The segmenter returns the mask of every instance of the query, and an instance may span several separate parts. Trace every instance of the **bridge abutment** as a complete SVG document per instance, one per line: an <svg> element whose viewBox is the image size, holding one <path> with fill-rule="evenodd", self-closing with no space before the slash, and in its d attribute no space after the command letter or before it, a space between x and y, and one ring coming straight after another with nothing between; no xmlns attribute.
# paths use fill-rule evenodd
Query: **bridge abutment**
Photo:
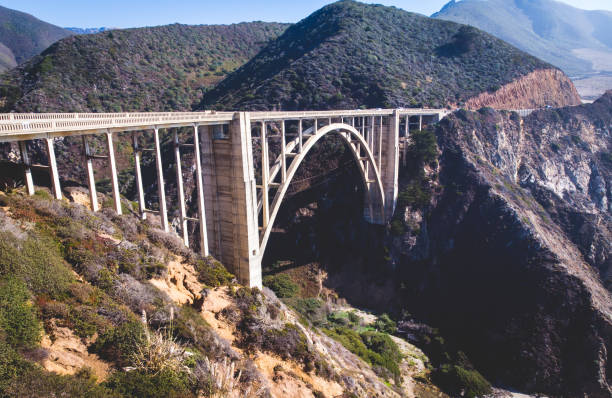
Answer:
<svg viewBox="0 0 612 398"><path fill-rule="evenodd" d="M213 126L203 126L203 168L205 200L207 204L206 215L211 254L223 262L242 284L252 287L261 287L262 282L261 269L261 254L259 250L259 232L258 227L256 186L253 163L250 120L246 112L235 113L234 119L230 122L227 136L223 138L214 137Z"/></svg>

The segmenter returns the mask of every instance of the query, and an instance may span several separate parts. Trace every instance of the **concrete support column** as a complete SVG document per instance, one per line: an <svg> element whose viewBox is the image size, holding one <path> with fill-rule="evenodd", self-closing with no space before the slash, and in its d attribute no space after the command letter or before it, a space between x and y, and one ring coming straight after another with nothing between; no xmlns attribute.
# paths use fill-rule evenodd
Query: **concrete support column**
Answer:
<svg viewBox="0 0 612 398"><path fill-rule="evenodd" d="M203 256L209 256L209 252L206 217L206 212L204 200L204 193L202 175L202 167L200 149L200 143L198 126L194 124L194 160L196 172L196 177L195 175L198 203L198 212L199 224L200 240L201 252Z"/></svg>
<svg viewBox="0 0 612 398"><path fill-rule="evenodd" d="M422 126L423 116L421 115L419 115L419 131L423 130L422 129Z"/></svg>
<svg viewBox="0 0 612 398"><path fill-rule="evenodd" d="M270 213L269 212L269 155L267 139L266 122L261 122L261 161L262 185L261 184L262 194L262 212L263 216L262 225L262 230L266 229L269 222Z"/></svg>
<svg viewBox="0 0 612 398"><path fill-rule="evenodd" d="M378 163L379 171L382 167L382 157L383 137L383 116L380 116L379 125L378 149Z"/></svg>
<svg viewBox="0 0 612 398"><path fill-rule="evenodd" d="M140 218L145 221L146 218L146 210L144 194L142 178L141 167L141 150L138 143L138 137L137 133L132 134L133 149L134 155L135 173L136 187L138 196L139 210Z"/></svg>
<svg viewBox="0 0 612 398"><path fill-rule="evenodd" d="M49 169L51 180L51 184L55 199L62 200L62 195L59 177L57 166L56 158L54 148L54 142L53 138L46 138L44 139L49 162Z"/></svg>
<svg viewBox="0 0 612 398"><path fill-rule="evenodd" d="M236 114L230 126L230 130L232 153L232 164L234 164L231 184L233 188L233 214L234 218L232 221L234 258L233 271L237 276L240 282L251 287L262 288L261 257L257 216L257 195L255 182L250 120L249 113L241 112Z"/></svg>
<svg viewBox="0 0 612 398"><path fill-rule="evenodd" d="M97 212L99 210L99 206L97 196L97 192L95 182L95 177L94 173L92 156L90 148L87 140L87 136L83 135L82 137L84 149L84 159L86 170L88 186L91 208L93 212Z"/></svg>
<svg viewBox="0 0 612 398"><path fill-rule="evenodd" d="M31 169L31 162L29 158L29 155L27 151L27 146L25 141L19 141L19 145L21 156L22 161L24 169L24 180L26 187L28 195L34 195L35 192L34 187L33 179Z"/></svg>
<svg viewBox="0 0 612 398"><path fill-rule="evenodd" d="M159 131L156 126L154 129L154 140L156 156L156 163L158 182L159 208L159 213L161 221L161 227L165 232L169 232L169 228L167 214L167 208L166 203L164 182L163 171L163 166L161 156L161 151L159 137Z"/></svg>
<svg viewBox="0 0 612 398"><path fill-rule="evenodd" d="M111 177L113 194L114 204L115 210L118 215L122 215L122 209L121 205L119 188L114 149L112 134L113 133L107 130L106 137L109 163L111 171Z"/></svg>
<svg viewBox="0 0 612 398"><path fill-rule="evenodd" d="M180 216L180 226L181 230L182 238L186 247L189 247L189 242L187 226L187 217L185 201L183 178L181 161L180 150L180 146L179 142L178 131L175 130L174 135L174 149L176 165L177 185L179 205ZM197 130L197 127L194 128Z"/></svg>
<svg viewBox="0 0 612 398"><path fill-rule="evenodd" d="M287 176L286 150L285 124L285 123L284 119L281 123L281 183L285 183Z"/></svg>
<svg viewBox="0 0 612 398"><path fill-rule="evenodd" d="M409 117L407 114L405 117L405 127L404 125L405 132L404 136L403 157L403 166L406 167L407 163L407 153L409 134Z"/></svg>
<svg viewBox="0 0 612 398"><path fill-rule="evenodd" d="M302 119L299 119L298 128L298 132L299 140L298 138L299 151L300 155L302 153L303 145L303 124Z"/></svg>
<svg viewBox="0 0 612 398"><path fill-rule="evenodd" d="M397 201L398 193L399 163L399 142L400 118L398 110L394 110L393 114L389 119L389 123L384 135L385 156L384 156L381 168L381 175L385 196L385 209L384 214L385 222L391 219L394 213Z"/></svg>
<svg viewBox="0 0 612 398"><path fill-rule="evenodd" d="M218 174L228 173L225 169L229 168L229 162L220 164L224 167L222 171L217 172L216 148L218 143L222 143L227 144L227 140L213 140L212 126L199 126L199 132L201 146L202 170L204 197L203 201L209 205L205 207L206 226L210 254L214 256L224 264L228 261L226 256L227 254L222 248L221 225L222 216L220 212L222 200L227 197L227 191L220 191L219 181L225 177Z"/></svg>

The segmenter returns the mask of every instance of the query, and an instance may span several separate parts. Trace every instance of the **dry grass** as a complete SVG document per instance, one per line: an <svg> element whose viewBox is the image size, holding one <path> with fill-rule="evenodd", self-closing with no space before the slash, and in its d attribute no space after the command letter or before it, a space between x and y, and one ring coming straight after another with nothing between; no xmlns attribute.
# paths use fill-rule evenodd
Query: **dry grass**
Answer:
<svg viewBox="0 0 612 398"><path fill-rule="evenodd" d="M226 357L223 361L217 362L211 362L206 356L203 361L199 363L194 372L197 379L205 382L207 386L207 396L214 398L251 398L262 397L265 392L265 388L258 383L252 383L242 392L240 381L242 374L242 369L236 373L235 362L229 361Z"/></svg>
<svg viewBox="0 0 612 398"><path fill-rule="evenodd" d="M176 372L186 371L185 361L190 355L175 339L171 334L173 317L173 310L171 310L170 323L170 327L156 332L150 332L147 327L147 316L145 311L142 312L142 321L145 327L145 337L142 344L138 346L131 359L133 366L125 369L128 370L140 370L150 374L158 374L165 370L170 370Z"/></svg>

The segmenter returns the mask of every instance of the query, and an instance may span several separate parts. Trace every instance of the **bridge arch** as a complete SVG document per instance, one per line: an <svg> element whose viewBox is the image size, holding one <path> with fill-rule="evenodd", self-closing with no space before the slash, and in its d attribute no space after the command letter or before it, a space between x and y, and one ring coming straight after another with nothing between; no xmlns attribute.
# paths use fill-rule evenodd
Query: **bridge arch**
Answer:
<svg viewBox="0 0 612 398"><path fill-rule="evenodd" d="M260 256L263 256L275 220L288 189L299 167L310 151L319 140L330 133L337 133L347 144L357 164L368 195L376 195L375 198L370 197L370 202L373 202L380 207L380 214L384 214L385 202L385 194L382 181L380 169L376 163L374 155L370 147L363 136L353 126L343 123L332 123L317 130L302 144L302 150L294 159L287 170L286 179L281 184L277 191L271 204L271 208L269 222L262 232L259 250ZM275 163L271 171L271 175L276 175L280 169ZM365 155L362 159L359 147L364 149ZM303 135L307 135L313 131L312 128L305 131ZM295 146L295 140L286 146L288 150L292 144ZM373 180L369 180L369 170L371 170ZM373 189L368 189L371 183L374 185Z"/></svg>

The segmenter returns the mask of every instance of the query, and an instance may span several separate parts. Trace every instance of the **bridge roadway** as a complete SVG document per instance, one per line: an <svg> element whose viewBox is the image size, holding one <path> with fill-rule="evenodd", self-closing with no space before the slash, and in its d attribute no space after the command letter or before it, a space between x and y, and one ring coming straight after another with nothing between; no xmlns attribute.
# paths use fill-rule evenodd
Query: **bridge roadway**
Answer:
<svg viewBox="0 0 612 398"><path fill-rule="evenodd" d="M161 157L160 130L173 129L174 155L179 213L177 230L187 247L190 243L188 222L197 222L198 228L191 242L196 244L204 256L213 255L225 264L242 284L261 287L261 260L282 201L299 166L318 140L330 133L336 133L344 140L351 151L362 176L365 189L364 217L371 223L384 224L393 214L397 200L400 148L407 149L405 142L410 132L441 120L449 111L442 109L369 109L361 110L278 112L217 112L213 111L154 113L19 113L0 114L0 142L18 142L28 195L35 194L27 142L33 140L42 140L46 149L52 190L56 199L63 199L54 146L55 137L82 136L83 160L87 177L91 210L99 211L93 165L93 159L105 159L109 165L115 211L121 215L122 210L113 139L117 133L130 132L134 151L134 169L140 216L144 220L148 213L158 213L162 229L170 232L163 170L171 161ZM158 200L158 210L147 209L140 164L143 151L153 151L156 161ZM181 155L187 148L193 151L195 190L197 201L197 217L188 217L184 188ZM104 135L107 155L93 155L90 146L90 135ZM192 128L193 143L180 143L177 128ZM154 148L142 148L140 141L142 134L152 134Z"/></svg>

